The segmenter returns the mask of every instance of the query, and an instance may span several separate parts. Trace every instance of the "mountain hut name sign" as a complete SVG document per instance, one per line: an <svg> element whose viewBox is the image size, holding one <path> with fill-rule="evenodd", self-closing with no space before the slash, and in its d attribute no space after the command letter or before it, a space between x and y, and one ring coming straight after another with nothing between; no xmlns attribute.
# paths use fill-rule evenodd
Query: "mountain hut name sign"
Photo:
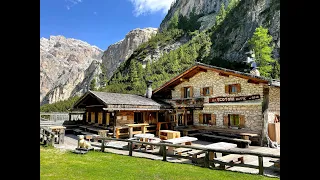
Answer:
<svg viewBox="0 0 320 180"><path fill-rule="evenodd" d="M227 97L221 97L209 98L209 103L213 103L226 102L236 102L250 100L260 99L260 95L258 93L257 95L243 96Z"/></svg>

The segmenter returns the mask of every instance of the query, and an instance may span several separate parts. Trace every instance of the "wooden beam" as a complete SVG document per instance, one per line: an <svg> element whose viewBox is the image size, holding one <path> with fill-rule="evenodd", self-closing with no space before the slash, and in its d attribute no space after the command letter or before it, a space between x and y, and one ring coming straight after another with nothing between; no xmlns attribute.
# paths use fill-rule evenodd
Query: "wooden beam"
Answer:
<svg viewBox="0 0 320 180"><path fill-rule="evenodd" d="M184 78L180 78L181 83L182 82L186 82L185 81L189 82L189 79Z"/></svg>
<svg viewBox="0 0 320 180"><path fill-rule="evenodd" d="M224 72L219 72L219 75L222 76L229 77L229 74L223 73Z"/></svg>
<svg viewBox="0 0 320 180"><path fill-rule="evenodd" d="M248 79L247 83L248 82L249 83L258 84L260 83L251 79Z"/></svg>

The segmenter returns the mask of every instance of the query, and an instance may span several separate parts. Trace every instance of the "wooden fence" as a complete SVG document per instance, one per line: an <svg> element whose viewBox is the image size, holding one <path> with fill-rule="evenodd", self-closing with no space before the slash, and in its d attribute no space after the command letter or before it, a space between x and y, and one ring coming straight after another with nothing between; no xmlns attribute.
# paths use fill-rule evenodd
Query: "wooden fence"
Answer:
<svg viewBox="0 0 320 180"><path fill-rule="evenodd" d="M218 149L203 147L188 145L178 145L163 143L141 142L141 141L125 139L120 139L104 137L96 137L97 140L101 140L101 146L99 146L95 145L95 146L100 147L103 153L105 148L114 148L116 147L106 145L104 141L121 141L128 142L128 146L129 156L132 156L133 151L137 152L141 152L142 151L136 150L135 151L132 147L133 143L136 144L140 144L158 146L159 148L163 150L158 153L152 152L142 152L144 153L152 154L156 155L162 155L163 159L163 161L167 161L167 156L171 157L175 157L187 159L192 160L196 160L196 158L191 157L187 156L183 156L177 155L167 154L166 147L185 148L200 150L205 151L204 163L204 167L209 168L215 168L214 164L212 163L217 163L229 166L235 166L251 168L259 169L259 174L263 175L264 173L264 169L269 169L277 171L280 171L280 168L274 167L264 167L263 164L263 157L268 157L280 159L280 155L276 155L268 153L261 153L249 151L244 149L242 150L228 150ZM226 154L243 154L257 156L259 165L258 166L249 164L242 164L228 163L213 159L214 160L209 160L209 153L211 152L216 152Z"/></svg>
<svg viewBox="0 0 320 180"><path fill-rule="evenodd" d="M71 112L71 114L67 112L52 112L50 113L40 112L40 119L50 121L65 121L70 119L71 120L83 120L83 118L82 114L72 114Z"/></svg>
<svg viewBox="0 0 320 180"><path fill-rule="evenodd" d="M55 134L50 130L46 127L44 127L40 126L40 142L46 144L48 144L53 146L54 144L55 138Z"/></svg>

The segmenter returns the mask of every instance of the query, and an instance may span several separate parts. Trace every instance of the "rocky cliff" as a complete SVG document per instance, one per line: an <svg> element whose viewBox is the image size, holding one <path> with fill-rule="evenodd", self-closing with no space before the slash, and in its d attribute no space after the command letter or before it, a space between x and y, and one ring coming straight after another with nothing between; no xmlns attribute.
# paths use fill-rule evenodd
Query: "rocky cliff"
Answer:
<svg viewBox="0 0 320 180"><path fill-rule="evenodd" d="M280 56L280 0L242 0L227 16L219 28L213 33L212 40L213 43L211 51L211 58L218 58L233 61L241 61L246 59L245 52L249 51L248 46L248 41L252 36L255 30L258 26L262 26L268 29L270 35L272 36L274 45L273 55L279 62Z"/></svg>
<svg viewBox="0 0 320 180"><path fill-rule="evenodd" d="M138 28L129 32L125 37L125 38L114 44L109 46L107 50L103 52L102 61L103 64L106 69L106 75L108 79L112 76L115 71L120 65L123 62L129 58L132 54L142 43L146 42L154 35L158 32L158 28L146 28L142 29Z"/></svg>
<svg viewBox="0 0 320 180"><path fill-rule="evenodd" d="M256 28L261 25L264 27L268 28L270 35L272 36L275 47L273 53L274 57L279 60L280 56L280 0L238 0L239 3L232 9L225 19L212 35L212 45L210 58L217 58L230 61L242 61L246 58L244 52L248 51L248 41L252 36ZM168 13L160 25L159 31L161 32L168 27L168 23L176 12L180 15L189 17L191 12L193 12L197 15L201 15L197 22L201 22L200 31L212 28L215 23L216 17L220 10L223 3L226 10L230 4L236 2L236 0L177 0L172 6Z"/></svg>
<svg viewBox="0 0 320 180"><path fill-rule="evenodd" d="M50 36L50 39L42 38L40 40L40 104L45 104L67 99L72 96L83 93L88 87L88 83L92 80L92 78L101 73L99 62L101 62L101 58L103 51L97 47L82 41L70 38L66 38L62 36Z"/></svg>
<svg viewBox="0 0 320 180"><path fill-rule="evenodd" d="M99 88L104 82L105 78L110 78L121 63L125 61L134 51L138 46L147 41L158 32L157 28L149 28L141 29L137 28L129 32L125 37L125 38L116 43L109 46L107 50L103 52L102 50L83 41L70 38L66 38L62 36L52 36L48 39L44 38L40 38L40 104L45 104L67 99L75 95L81 95L89 89L91 80L96 79L96 88Z"/></svg>
<svg viewBox="0 0 320 180"><path fill-rule="evenodd" d="M168 12L168 13L160 25L159 31L162 31L167 28L169 20L173 17L174 13L178 12L178 14L184 16L189 17L191 12L194 10L194 13L202 16L197 20L202 23L201 24L200 30L204 30L209 28L213 26L215 22L215 17L218 13L220 9L222 2L227 7L230 0L177 0L172 6Z"/></svg>

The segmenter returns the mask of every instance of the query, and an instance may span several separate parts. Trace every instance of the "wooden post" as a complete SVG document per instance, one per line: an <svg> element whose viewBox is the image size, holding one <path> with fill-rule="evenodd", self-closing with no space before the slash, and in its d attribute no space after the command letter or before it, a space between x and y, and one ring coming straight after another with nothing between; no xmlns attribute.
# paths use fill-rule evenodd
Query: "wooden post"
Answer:
<svg viewBox="0 0 320 180"><path fill-rule="evenodd" d="M142 134L145 134L146 130L146 126L144 125L142 125L141 128Z"/></svg>
<svg viewBox="0 0 320 180"><path fill-rule="evenodd" d="M132 138L133 136L133 126L129 126L129 138Z"/></svg>
<svg viewBox="0 0 320 180"><path fill-rule="evenodd" d="M262 171L264 171L263 164L263 157L262 156L258 156L259 166L259 174L262 175L265 173Z"/></svg>
<svg viewBox="0 0 320 180"><path fill-rule="evenodd" d="M50 141L50 145L53 146L54 146L54 142L55 138L53 134L49 135L51 136Z"/></svg>
<svg viewBox="0 0 320 180"><path fill-rule="evenodd" d="M102 142L101 147L101 151L104 152L105 148L105 139L102 139L102 140L101 144Z"/></svg>
<svg viewBox="0 0 320 180"><path fill-rule="evenodd" d="M129 156L132 156L132 142L130 142L128 143L129 149Z"/></svg>
<svg viewBox="0 0 320 180"><path fill-rule="evenodd" d="M119 139L120 129L118 128L116 128L116 138Z"/></svg>
<svg viewBox="0 0 320 180"><path fill-rule="evenodd" d="M163 161L167 161L166 156L166 146L164 145L161 146L162 148Z"/></svg>
<svg viewBox="0 0 320 180"><path fill-rule="evenodd" d="M204 166L207 168L209 168L209 153L207 150L205 153L204 164Z"/></svg>

